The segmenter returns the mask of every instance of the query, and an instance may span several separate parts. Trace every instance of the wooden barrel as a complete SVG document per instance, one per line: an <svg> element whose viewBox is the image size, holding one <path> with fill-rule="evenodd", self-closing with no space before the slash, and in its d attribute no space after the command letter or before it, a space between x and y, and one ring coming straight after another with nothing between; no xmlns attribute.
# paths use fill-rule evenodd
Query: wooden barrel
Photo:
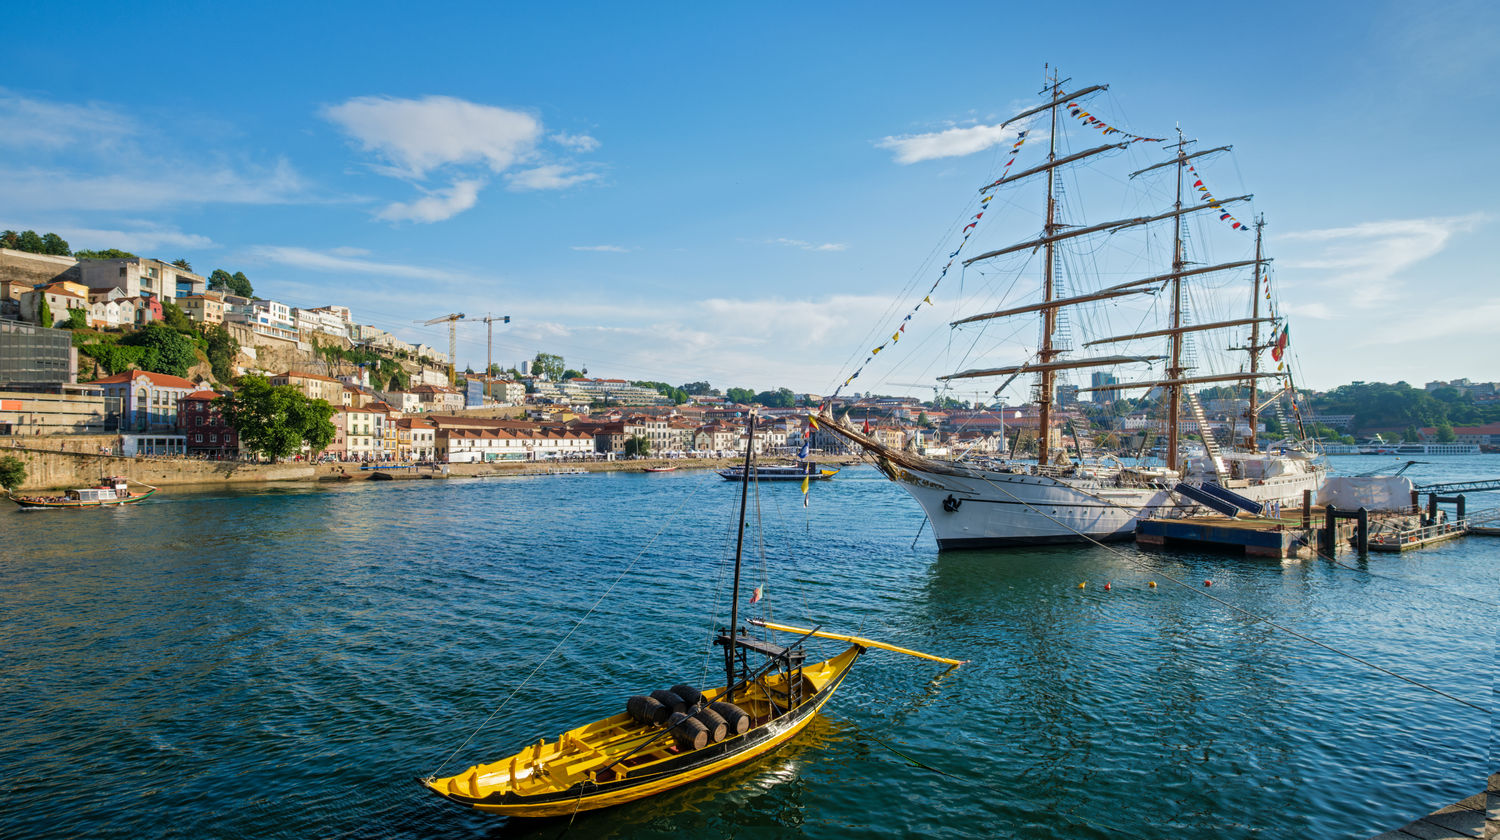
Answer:
<svg viewBox="0 0 1500 840"><path fill-rule="evenodd" d="M709 708L723 718L728 728L728 735L734 735L742 734L750 729L751 721L750 716L736 705L723 701L716 701L710 704Z"/></svg>
<svg viewBox="0 0 1500 840"><path fill-rule="evenodd" d="M684 713L686 710L686 703L681 697L671 691L663 690L655 690L649 695L668 709L670 713Z"/></svg>
<svg viewBox="0 0 1500 840"><path fill-rule="evenodd" d="M702 708L691 716L704 725L708 733L710 743L721 741L728 735L728 726L723 717L709 708Z"/></svg>
<svg viewBox="0 0 1500 840"><path fill-rule="evenodd" d="M690 708L697 706L703 701L703 694L690 685L682 684L671 687L670 691L678 695L687 705Z"/></svg>
<svg viewBox="0 0 1500 840"><path fill-rule="evenodd" d="M669 709L653 697L642 695L636 695L629 698L627 702L627 713L636 721L651 725L657 725L666 721L671 713Z"/></svg>
<svg viewBox="0 0 1500 840"><path fill-rule="evenodd" d="M701 749L709 744L709 733L704 724L692 717L679 713L674 713L668 720L667 725L678 748L683 751Z"/></svg>

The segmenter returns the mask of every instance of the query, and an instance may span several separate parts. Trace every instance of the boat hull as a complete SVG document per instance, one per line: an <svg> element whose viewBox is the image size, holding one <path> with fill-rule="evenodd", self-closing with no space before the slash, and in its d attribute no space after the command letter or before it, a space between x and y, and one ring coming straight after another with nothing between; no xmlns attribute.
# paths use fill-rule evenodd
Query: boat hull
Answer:
<svg viewBox="0 0 1500 840"><path fill-rule="evenodd" d="M155 488L143 494L124 499L120 499L89 501L40 501L28 500L24 497L19 497L14 494L8 494L7 498L19 506L29 509L59 509L112 507L139 503L154 494Z"/></svg>
<svg viewBox="0 0 1500 840"><path fill-rule="evenodd" d="M970 475L953 475L881 463L883 471L914 498L926 512L940 549L967 549L1131 540L1137 523L1144 518L1208 513L1206 509L1179 497L1164 487L1117 487L1104 480L1054 478L1049 476L976 470ZM1257 502L1301 505L1303 490L1319 488L1322 472L1316 471L1279 477L1266 483L1234 488L1235 492Z"/></svg>
<svg viewBox="0 0 1500 840"><path fill-rule="evenodd" d="M482 780L506 775L501 763L473 768L468 773L446 779L423 779L422 784L445 799L489 813L518 817L556 817L629 803L702 779L746 763L777 749L804 729L835 692L864 648L856 645L834 658L803 667L804 673L826 672L827 677L798 707L734 737L639 768L628 768L621 777L605 780L585 777L574 783L529 795L510 789L484 794ZM639 738L648 738L653 731L641 724ZM721 691L709 691L704 696L717 697ZM555 761L565 761L566 755L561 753ZM559 748L568 738L559 738ZM538 758L548 755L539 749Z"/></svg>

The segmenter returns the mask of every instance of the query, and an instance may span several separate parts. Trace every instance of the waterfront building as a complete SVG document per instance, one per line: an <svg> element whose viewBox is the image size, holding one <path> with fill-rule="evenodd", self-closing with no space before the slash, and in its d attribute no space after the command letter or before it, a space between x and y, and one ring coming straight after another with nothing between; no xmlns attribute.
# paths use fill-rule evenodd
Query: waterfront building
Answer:
<svg viewBox="0 0 1500 840"><path fill-rule="evenodd" d="M434 439L437 460L450 463L473 463L509 460L550 460L580 458L593 454L595 448L595 438L589 432L563 429L542 429L526 430L439 428Z"/></svg>
<svg viewBox="0 0 1500 840"><path fill-rule="evenodd" d="M100 434L115 431L110 418L118 413L117 401L107 400L102 390L89 385L71 387L54 393L18 391L0 391L0 436L79 434Z"/></svg>
<svg viewBox="0 0 1500 840"><path fill-rule="evenodd" d="M190 295L200 295L206 291L206 279L192 272L156 259L134 257L125 259L83 260L79 262L80 281L91 289L119 288L132 298L147 295L170 299Z"/></svg>
<svg viewBox="0 0 1500 840"><path fill-rule="evenodd" d="M140 432L178 429L179 404L182 398L198 390L198 386L189 380L165 374L134 370L97 380L92 384L102 389L105 397L117 398L120 402L118 427L123 431L127 430Z"/></svg>
<svg viewBox="0 0 1500 840"><path fill-rule="evenodd" d="M205 292L201 294L186 295L179 298L176 303L190 319L196 322L206 324L222 324L225 320L225 309L224 294L217 292Z"/></svg>
<svg viewBox="0 0 1500 840"><path fill-rule="evenodd" d="M185 439L185 450L187 454L218 459L232 459L238 457L239 451L237 432L225 420L213 402L221 395L211 390L199 390L182 397L179 403L179 424Z"/></svg>
<svg viewBox="0 0 1500 840"><path fill-rule="evenodd" d="M464 409L464 395L456 389L438 385L423 384L410 387L408 392L417 396L423 410L430 412L441 412L458 411Z"/></svg>
<svg viewBox="0 0 1500 840"><path fill-rule="evenodd" d="M398 435L398 459L403 461L416 460L433 460L436 456L436 424L425 418L414 417L397 419L394 424Z"/></svg>
<svg viewBox="0 0 1500 840"><path fill-rule="evenodd" d="M700 427L695 431L694 444L694 449L701 451L729 451L737 448L742 432L742 427L720 422L708 424Z"/></svg>
<svg viewBox="0 0 1500 840"><path fill-rule="evenodd" d="M295 371L288 371L268 378L272 386L290 385L296 388L310 399L323 400L336 407L344 405L344 384L339 380L321 375Z"/></svg>
<svg viewBox="0 0 1500 840"><path fill-rule="evenodd" d="M89 304L88 289L80 284L68 281L59 281L21 294L19 304L19 311L25 320L47 327L53 327L68 319L68 311L72 309L82 309L87 313ZM47 304L53 324L39 324L41 304L44 300Z"/></svg>
<svg viewBox="0 0 1500 840"><path fill-rule="evenodd" d="M362 461L376 460L383 451L384 419L385 415L381 412L366 408L348 408L336 413L342 415L342 424L344 433L343 452L347 460ZM336 438L339 427L336 423Z"/></svg>
<svg viewBox="0 0 1500 840"><path fill-rule="evenodd" d="M134 325L136 309L135 301L127 296L123 290L116 288L99 290L90 290L88 297L88 325L96 329L117 329Z"/></svg>
<svg viewBox="0 0 1500 840"><path fill-rule="evenodd" d="M71 332L8 320L0 320L0 388L19 390L58 390L63 384L77 382L77 350L71 345Z"/></svg>

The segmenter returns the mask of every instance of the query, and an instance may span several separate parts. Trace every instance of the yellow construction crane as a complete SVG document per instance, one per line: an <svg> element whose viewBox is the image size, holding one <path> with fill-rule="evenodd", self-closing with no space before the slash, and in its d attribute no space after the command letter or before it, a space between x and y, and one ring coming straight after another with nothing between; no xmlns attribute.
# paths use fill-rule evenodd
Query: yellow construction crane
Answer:
<svg viewBox="0 0 1500 840"><path fill-rule="evenodd" d="M456 323L465 318L465 313L455 313L416 323L426 326L447 322L449 331L448 378L450 388L455 385L456 341Z"/></svg>

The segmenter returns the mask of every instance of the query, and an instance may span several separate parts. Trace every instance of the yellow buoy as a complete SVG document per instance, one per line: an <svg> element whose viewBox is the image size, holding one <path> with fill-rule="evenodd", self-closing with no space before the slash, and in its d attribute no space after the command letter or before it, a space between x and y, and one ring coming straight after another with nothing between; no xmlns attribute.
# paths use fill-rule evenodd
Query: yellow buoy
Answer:
<svg viewBox="0 0 1500 840"><path fill-rule="evenodd" d="M1077 588L1082 589L1086 588L1086 582L1080 582Z"/></svg>
<svg viewBox="0 0 1500 840"><path fill-rule="evenodd" d="M1147 584L1149 588L1156 588L1157 586L1156 582L1155 581L1151 581Z"/></svg>

